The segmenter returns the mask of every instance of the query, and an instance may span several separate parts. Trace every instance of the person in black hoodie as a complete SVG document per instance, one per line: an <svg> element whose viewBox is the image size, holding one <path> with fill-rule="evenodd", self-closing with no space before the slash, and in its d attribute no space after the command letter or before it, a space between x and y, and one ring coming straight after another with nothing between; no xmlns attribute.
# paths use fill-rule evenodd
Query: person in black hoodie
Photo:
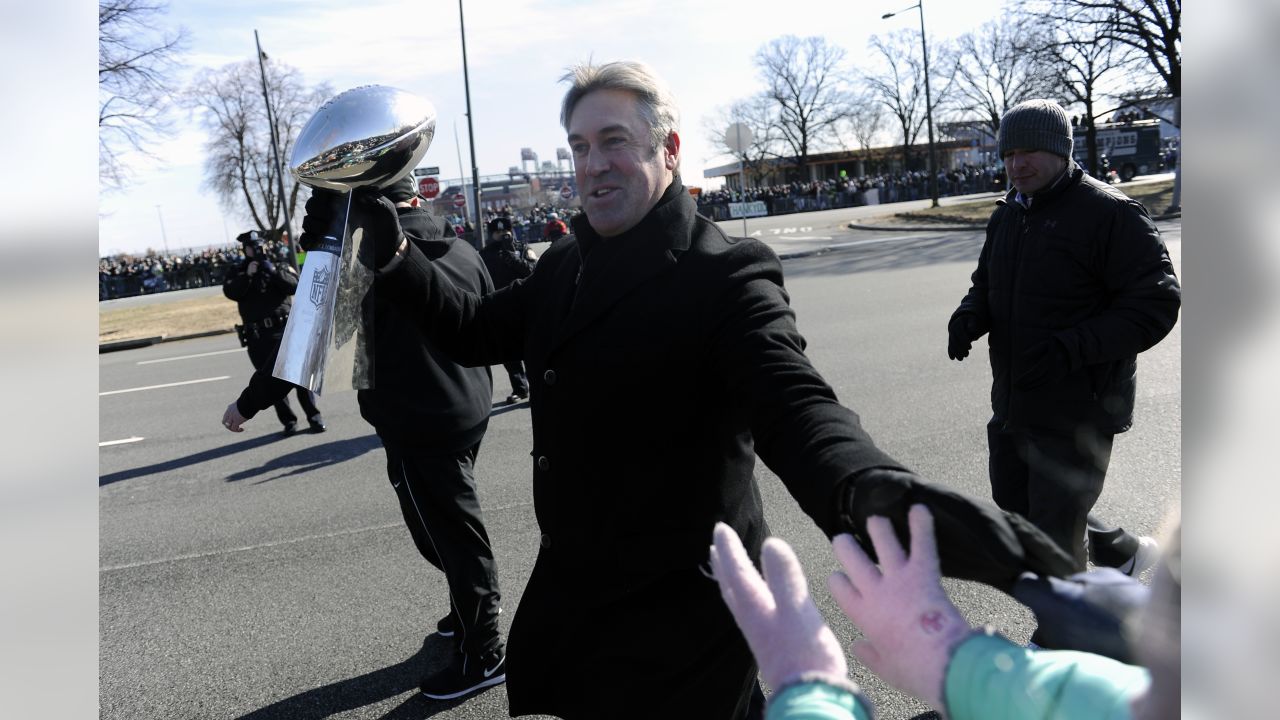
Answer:
<svg viewBox="0 0 1280 720"><path fill-rule="evenodd" d="M459 651L448 668L423 680L422 693L437 699L458 697L505 681L505 648L497 626L501 600L494 556L483 520L473 473L492 403L492 381L489 367L464 367L450 360L428 340L414 318L386 297L373 294L374 387L357 391L361 414L374 428L386 451L388 474L415 545L428 562L446 574L451 612L436 625L440 635L455 638ZM493 291L493 284L478 254L468 243L457 240L450 226L421 207L410 177L380 192L393 206L406 236L455 283L479 294ZM255 373L248 386L227 409L223 424L236 433L243 422L287 393L292 385L270 375L274 360ZM309 220L328 213L316 206L335 200L335 195L316 192L308 202L302 245L309 248L322 230Z"/></svg>

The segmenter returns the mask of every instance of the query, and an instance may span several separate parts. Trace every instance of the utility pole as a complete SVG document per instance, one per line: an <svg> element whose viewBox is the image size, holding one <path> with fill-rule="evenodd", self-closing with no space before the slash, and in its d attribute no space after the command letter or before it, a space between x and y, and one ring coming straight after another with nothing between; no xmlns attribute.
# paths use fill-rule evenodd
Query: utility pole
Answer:
<svg viewBox="0 0 1280 720"><path fill-rule="evenodd" d="M928 131L929 187L932 207L939 207L937 176L938 171L932 109L927 46L922 0L913 5L896 11L883 14L881 19L887 19L907 10L918 9L920 18L925 90L926 96L926 116Z"/></svg>
<svg viewBox="0 0 1280 720"><path fill-rule="evenodd" d="M254 33L260 69L262 88L265 103L271 138L273 158L277 175L279 199L284 223L284 231L288 234L289 242L288 260L292 268L297 271L297 249L293 235L283 179L284 173L284 168L280 160L278 145L277 129L269 95L264 63L266 56L261 47L256 28Z"/></svg>
<svg viewBox="0 0 1280 720"><path fill-rule="evenodd" d="M476 159L471 102L469 88L469 80L465 36L465 24L463 16L463 0L459 0L459 12L464 78L464 87L467 110L467 117L472 175L473 179L473 206L474 228L477 249L485 246L484 228L481 221L480 206L481 190Z"/></svg>

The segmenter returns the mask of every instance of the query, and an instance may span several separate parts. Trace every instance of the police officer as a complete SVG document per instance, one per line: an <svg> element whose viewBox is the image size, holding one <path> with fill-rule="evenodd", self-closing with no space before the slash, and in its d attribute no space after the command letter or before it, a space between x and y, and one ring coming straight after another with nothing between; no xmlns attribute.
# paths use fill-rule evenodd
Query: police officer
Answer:
<svg viewBox="0 0 1280 720"><path fill-rule="evenodd" d="M246 347L254 369L271 369L291 306L291 297L297 289L298 278L291 266L277 265L263 252L264 241L256 230L240 234L237 239L243 246L244 262L223 281L223 291L226 297L236 302L243 323L241 341ZM312 432L323 432L326 428L315 402L314 394L299 386L297 395ZM274 402L274 407L288 437L297 431L297 418L285 396Z"/></svg>
<svg viewBox="0 0 1280 720"><path fill-rule="evenodd" d="M502 289L521 279L528 277L533 271L537 256L526 244L514 238L512 218L504 215L496 217L488 223L488 244L481 250L480 254L496 288ZM515 403L529 398L529 385L522 360L517 358L503 363L511 382L512 392L507 398L507 403Z"/></svg>

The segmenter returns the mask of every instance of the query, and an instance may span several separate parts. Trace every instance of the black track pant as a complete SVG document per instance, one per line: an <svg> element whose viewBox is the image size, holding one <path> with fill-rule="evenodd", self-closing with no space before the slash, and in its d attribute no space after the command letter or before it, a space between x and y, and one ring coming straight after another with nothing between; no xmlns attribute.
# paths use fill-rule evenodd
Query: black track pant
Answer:
<svg viewBox="0 0 1280 720"><path fill-rule="evenodd" d="M500 600L496 564L482 517L474 477L474 466L480 444L457 452L446 453L415 447L403 447L384 442L390 481L397 494L404 518L417 549L429 563L444 573L448 584L451 611L460 628L461 649L469 655L477 655L494 649L501 644L498 626Z"/></svg>

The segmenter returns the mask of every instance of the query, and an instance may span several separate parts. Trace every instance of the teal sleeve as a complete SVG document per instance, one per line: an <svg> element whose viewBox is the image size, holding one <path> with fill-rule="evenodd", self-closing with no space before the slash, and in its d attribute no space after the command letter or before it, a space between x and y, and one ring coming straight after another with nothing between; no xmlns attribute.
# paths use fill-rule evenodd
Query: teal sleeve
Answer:
<svg viewBox="0 0 1280 720"><path fill-rule="evenodd" d="M873 716L869 705L863 697L849 689L821 682L802 682L786 686L769 698L765 720L871 720Z"/></svg>
<svg viewBox="0 0 1280 720"><path fill-rule="evenodd" d="M957 647L948 666L945 682L946 702L951 720L1130 720L1130 701L1146 690L1150 682L1148 670L1094 654L1072 651L1033 650L1016 645L1002 636L978 631Z"/></svg>

